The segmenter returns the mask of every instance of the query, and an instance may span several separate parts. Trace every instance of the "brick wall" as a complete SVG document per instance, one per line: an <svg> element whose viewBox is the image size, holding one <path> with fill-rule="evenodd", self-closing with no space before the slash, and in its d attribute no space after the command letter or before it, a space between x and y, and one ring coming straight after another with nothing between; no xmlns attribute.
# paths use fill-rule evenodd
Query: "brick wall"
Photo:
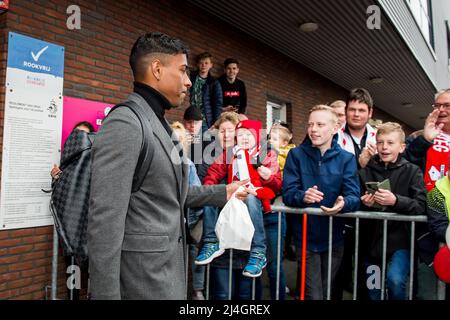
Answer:
<svg viewBox="0 0 450 320"><path fill-rule="evenodd" d="M240 60L241 78L246 82L248 93L248 116L265 121L265 106L268 95L293 106L288 112L297 144L304 136L307 110L315 104L345 98L345 90L308 69L228 25L220 24L216 19L185 2L172 1L98 1L80 0L76 2L81 8L81 30L70 30L66 28L66 9L73 1L53 0L43 1L15 0L10 5L10 11L0 17L0 125L3 126L4 106L7 31L13 31L65 46L65 70L64 95L114 104L126 98L131 90L132 79L128 64L128 57L131 46L139 35L151 31L159 30L184 40L191 47L190 63L197 53L207 50L213 54L215 66L214 73L219 76L222 71L221 64L226 57L233 56ZM0 232L0 299L42 299L44 295L43 287L50 284L52 246L52 226ZM65 295L63 263L60 258L59 279L59 290L61 299ZM170 111L168 115L169 120L181 119L186 105L176 110ZM2 142L3 127L1 127L0 136Z"/></svg>
<svg viewBox="0 0 450 320"><path fill-rule="evenodd" d="M44 287L51 284L52 238L52 227L42 227L38 228L33 228L4 231L0 231L0 299L44 299ZM60 273L59 290L63 293L65 280L62 278L63 274L63 263L61 258L59 265Z"/></svg>

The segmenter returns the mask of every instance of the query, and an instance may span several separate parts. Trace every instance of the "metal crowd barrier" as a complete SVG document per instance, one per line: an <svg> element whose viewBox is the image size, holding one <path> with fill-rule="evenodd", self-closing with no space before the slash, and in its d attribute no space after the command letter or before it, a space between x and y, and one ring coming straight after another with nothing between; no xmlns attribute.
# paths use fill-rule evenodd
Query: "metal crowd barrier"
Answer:
<svg viewBox="0 0 450 320"><path fill-rule="evenodd" d="M402 215L390 212L359 211L331 216L327 215L317 208L295 208L287 207L282 203L277 201L272 207L273 211L278 213L277 261L276 282L276 300L279 300L279 290L281 262L282 258L281 237L281 216L282 212L292 214L303 214L324 216L328 216L330 220L329 227L329 239L327 285L327 300L331 300L331 272L332 254L333 218L355 218L355 242L353 280L353 300L357 299L358 266L359 252L359 223L361 219L383 220L383 251L382 262L381 285L381 300L384 300L386 269L387 229L387 221L402 221L411 223L410 254L409 294L409 300L413 299L414 262L415 234L415 222L427 222L427 217L423 215L417 216ZM58 244L58 235L55 227L53 238L52 280L51 283L51 300L57 300L57 286ZM228 297L230 301L232 297L232 273L233 251L231 248L230 252L229 271ZM206 265L206 284L205 288L206 298L208 301L210 297L209 289L210 285L210 265ZM437 292L438 300L445 300L445 283L439 281ZM252 288L252 299L255 300L255 279L254 277Z"/></svg>
<svg viewBox="0 0 450 320"><path fill-rule="evenodd" d="M53 248L52 265L51 286L51 300L57 300L57 290L58 270L58 261L59 239L59 235L58 235L56 227L54 225L53 230Z"/></svg>
<svg viewBox="0 0 450 320"><path fill-rule="evenodd" d="M353 300L357 300L358 276L359 246L360 219L383 220L383 246L381 278L381 300L385 300L386 264L387 236L387 225L388 221L402 221L411 223L410 256L409 290L408 292L409 300L413 300L414 262L415 236L415 226L416 222L423 223L428 221L426 215L405 215L389 212L359 211L331 216L324 213L318 208L296 208L286 207L281 201L277 201L272 207L274 212L278 212L278 230L277 251L276 294L276 300L279 300L279 291L281 260L282 260L281 235L281 216L282 212L292 214L304 214L311 215L328 216L330 220L329 227L329 231L327 286L327 300L331 300L331 275L332 253L333 225L334 218L355 218L355 242L353 280ZM228 297L231 301L232 295L232 269L233 249L230 250ZM445 300L445 283L439 281L437 290L438 300ZM206 265L206 284L205 288L206 294L207 301L210 295L209 291L210 283L210 266ZM253 278L252 299L255 299L255 280Z"/></svg>

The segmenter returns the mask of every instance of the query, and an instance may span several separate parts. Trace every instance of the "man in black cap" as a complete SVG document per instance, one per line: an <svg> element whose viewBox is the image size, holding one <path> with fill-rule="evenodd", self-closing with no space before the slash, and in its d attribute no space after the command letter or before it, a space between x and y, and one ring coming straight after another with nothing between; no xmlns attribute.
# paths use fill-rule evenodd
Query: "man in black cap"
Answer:
<svg viewBox="0 0 450 320"><path fill-rule="evenodd" d="M203 118L200 109L197 108L193 106L189 106L185 111L183 119L185 128L188 132L190 136L190 138L188 135L189 142L192 142L191 139L198 138L201 136L200 131L202 127Z"/></svg>
<svg viewBox="0 0 450 320"><path fill-rule="evenodd" d="M207 169L214 159L214 150L212 150L213 154L210 152L205 152L205 148L214 140L212 134L208 131L202 132L203 117L199 108L190 105L185 111L183 118L183 123L186 129L188 136L188 140L190 149L188 153L188 156L195 165L200 180L202 181L207 172Z"/></svg>

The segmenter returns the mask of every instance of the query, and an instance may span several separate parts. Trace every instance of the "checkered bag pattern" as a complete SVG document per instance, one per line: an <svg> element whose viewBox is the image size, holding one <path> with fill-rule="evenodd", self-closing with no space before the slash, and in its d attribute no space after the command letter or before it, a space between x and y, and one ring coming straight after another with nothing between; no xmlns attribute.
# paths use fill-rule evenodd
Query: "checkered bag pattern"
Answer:
<svg viewBox="0 0 450 320"><path fill-rule="evenodd" d="M79 130L74 130L69 136L65 143L61 161L61 173L59 178L53 181L51 199L53 212L57 229L65 250L69 255L74 255L78 263L83 263L87 261L87 229L90 185L91 168L90 163L92 142L96 134L86 132Z"/></svg>

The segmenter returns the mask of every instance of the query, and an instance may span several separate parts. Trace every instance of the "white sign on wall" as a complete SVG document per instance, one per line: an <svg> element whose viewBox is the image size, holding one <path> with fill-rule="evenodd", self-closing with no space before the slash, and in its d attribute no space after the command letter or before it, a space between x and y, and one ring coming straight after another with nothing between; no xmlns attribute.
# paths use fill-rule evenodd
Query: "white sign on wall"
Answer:
<svg viewBox="0 0 450 320"><path fill-rule="evenodd" d="M42 226L54 224L49 209L50 194L43 193L42 189L50 189L51 183L50 171L53 164L59 163L60 152L62 117L62 100L64 65L64 47L56 45L36 39L10 32L8 36L8 53L3 140L0 209L0 230Z"/></svg>

